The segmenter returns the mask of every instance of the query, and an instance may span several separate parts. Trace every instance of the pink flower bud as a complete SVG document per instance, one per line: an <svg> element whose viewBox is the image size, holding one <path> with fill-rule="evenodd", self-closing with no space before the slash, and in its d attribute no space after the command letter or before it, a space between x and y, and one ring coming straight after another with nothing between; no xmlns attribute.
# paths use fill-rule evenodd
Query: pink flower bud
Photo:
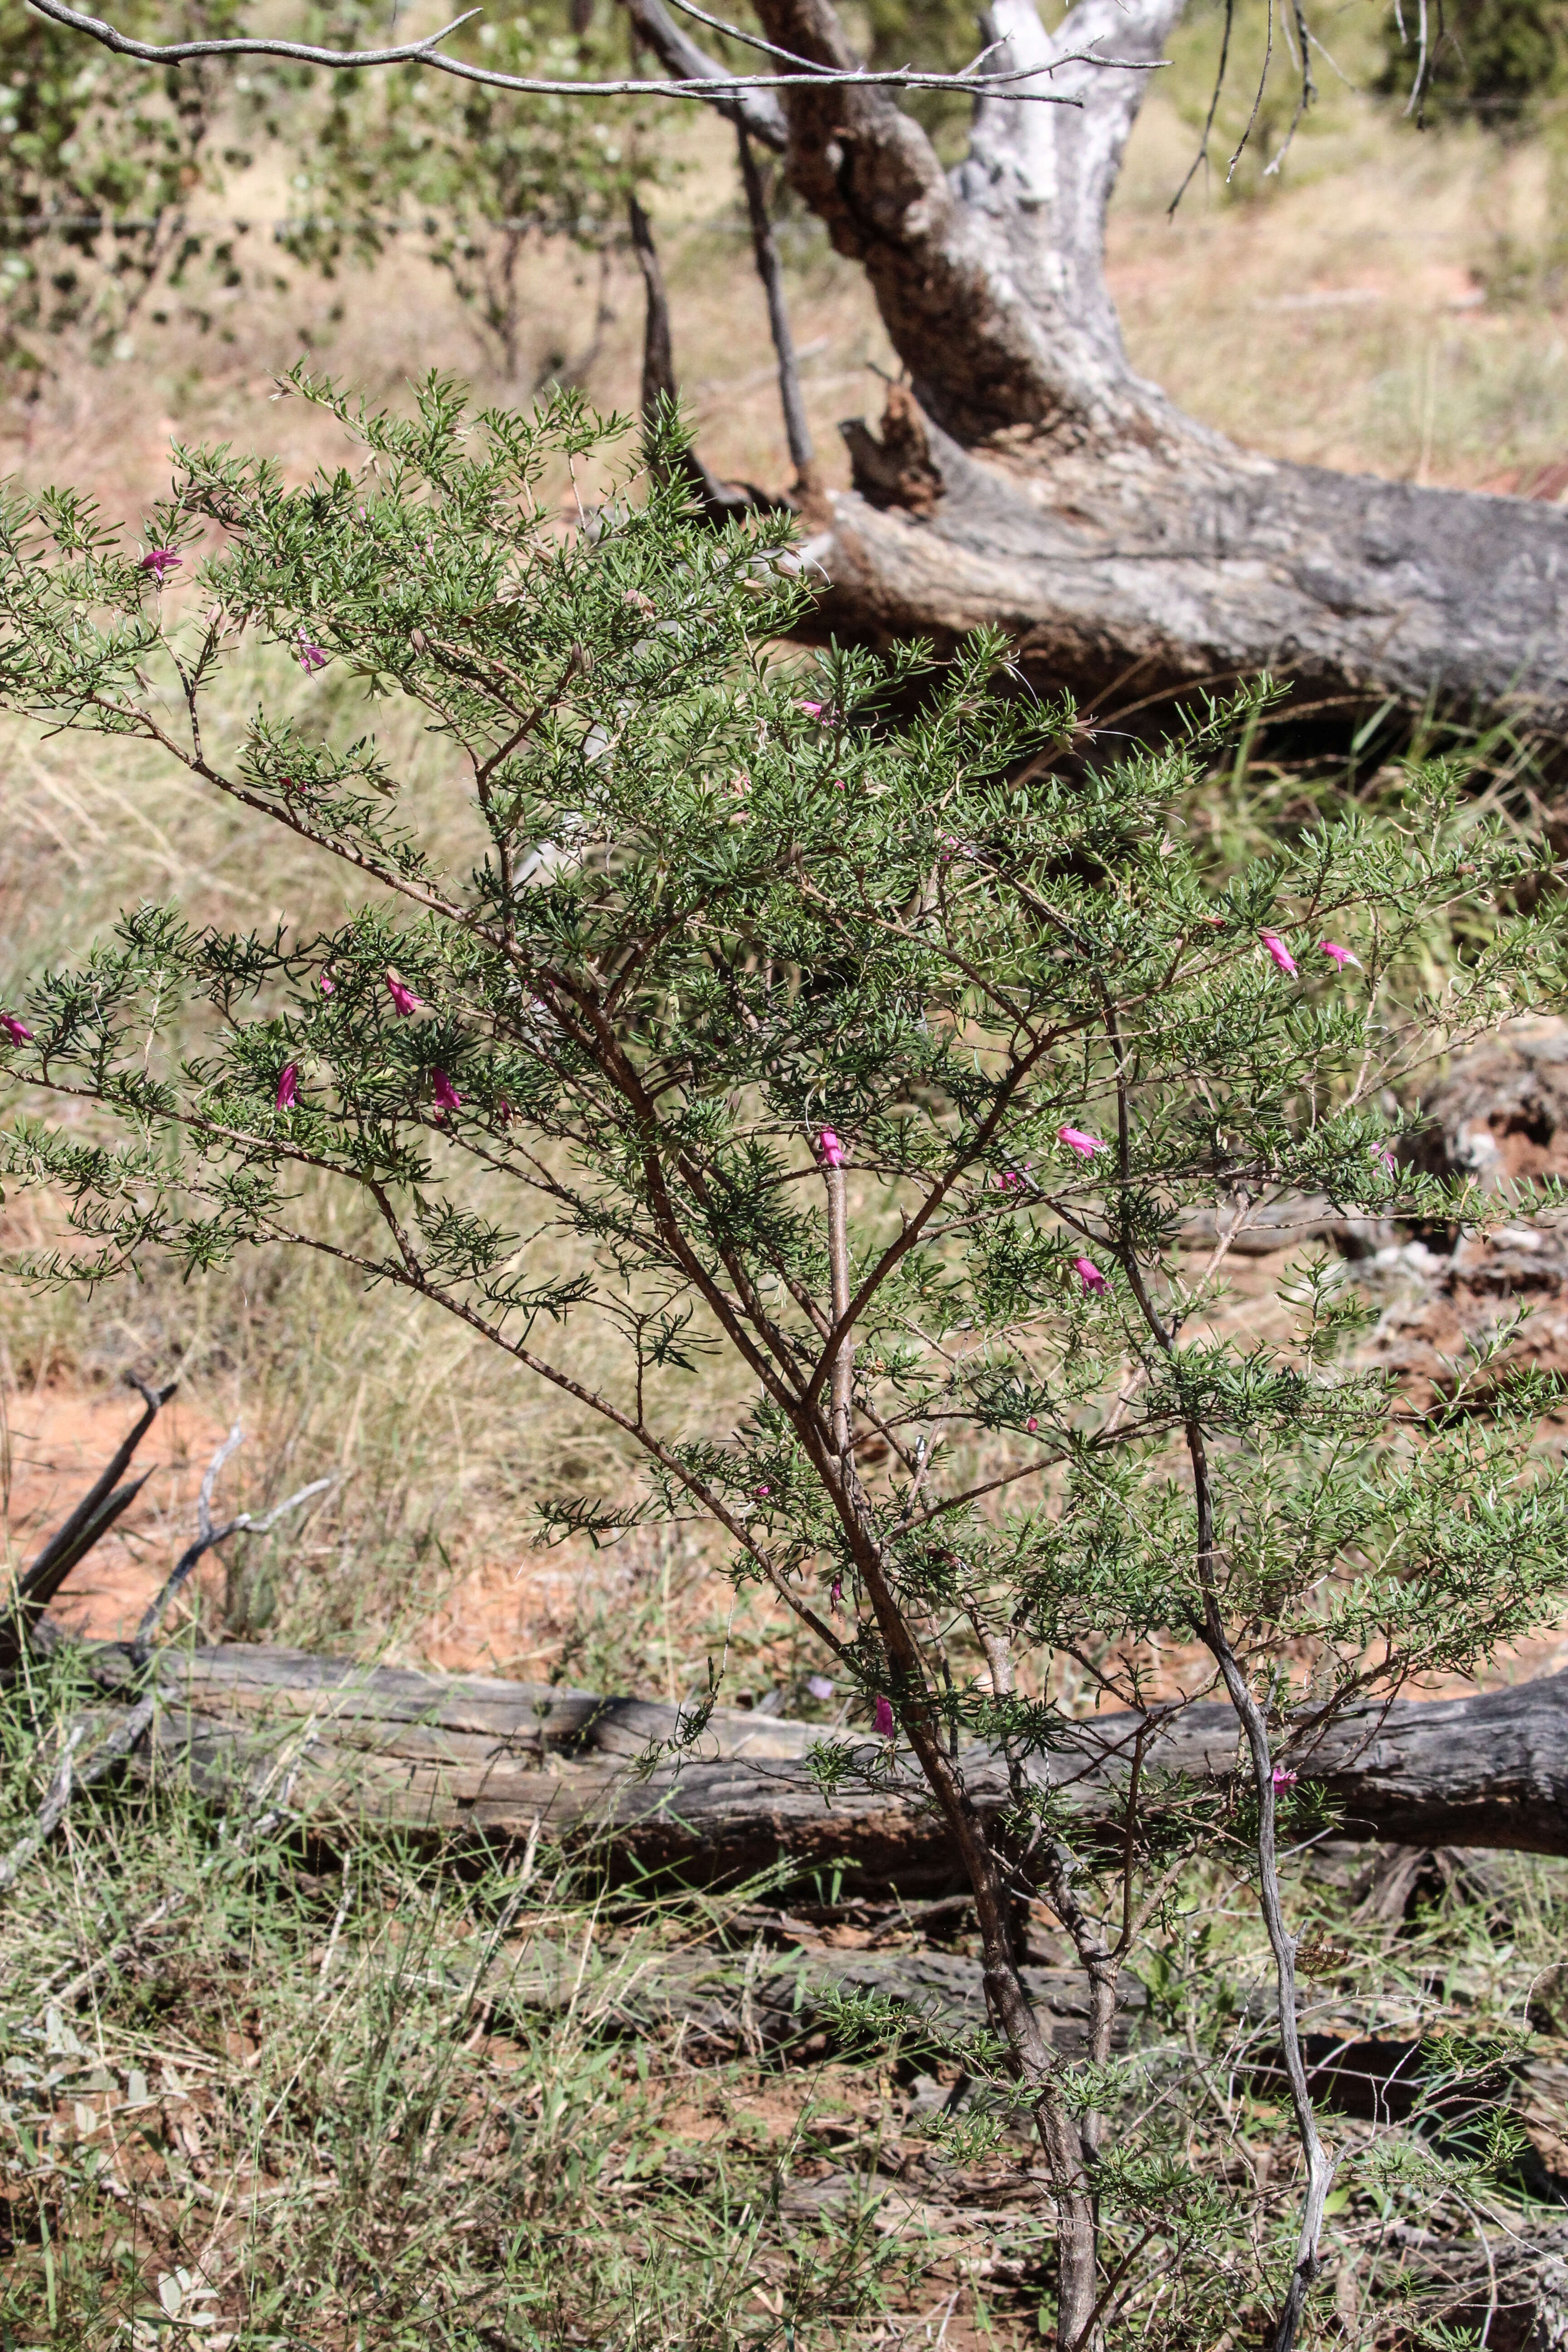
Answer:
<svg viewBox="0 0 1568 2352"><path fill-rule="evenodd" d="M756 1497L760 1499L767 1499L771 1495L771 1486L765 1483L758 1486L753 1491Z"/></svg>
<svg viewBox="0 0 1568 2352"><path fill-rule="evenodd" d="M830 1609L835 1613L840 1612L842 1608L842 1582L840 1579L834 1579L830 1591Z"/></svg>
<svg viewBox="0 0 1568 2352"><path fill-rule="evenodd" d="M1371 1149L1373 1158L1384 1172L1392 1173L1395 1166L1395 1152L1394 1145L1388 1141L1374 1141Z"/></svg>
<svg viewBox="0 0 1568 2352"><path fill-rule="evenodd" d="M1032 1415L1026 1420L1026 1428L1027 1433L1033 1434L1037 1433L1038 1428L1038 1422L1037 1417Z"/></svg>
<svg viewBox="0 0 1568 2352"><path fill-rule="evenodd" d="M33 1041L33 1033L19 1018L8 1013L0 1013L0 1026L13 1045Z"/></svg>
<svg viewBox="0 0 1568 2352"><path fill-rule="evenodd" d="M1107 1276L1086 1256L1079 1255L1074 1259L1073 1265L1086 1292L1097 1295L1104 1293L1107 1288Z"/></svg>
<svg viewBox="0 0 1568 2352"><path fill-rule="evenodd" d="M875 1702L874 1716L874 1727L877 1736L890 1740L897 1735L893 1711L887 1696L879 1695Z"/></svg>
<svg viewBox="0 0 1568 2352"><path fill-rule="evenodd" d="M438 1111L448 1112L459 1108L463 1098L454 1087L444 1070L437 1068L432 1072L432 1092L434 1105Z"/></svg>
<svg viewBox="0 0 1568 2352"><path fill-rule="evenodd" d="M1082 1129L1068 1125L1058 1129L1058 1139L1077 1154L1088 1159L1109 1147L1103 1140Z"/></svg>
<svg viewBox="0 0 1568 2352"><path fill-rule="evenodd" d="M1359 959L1348 949L1331 940L1322 940L1318 944L1321 951L1333 961L1338 969L1342 970L1347 965L1361 969Z"/></svg>
<svg viewBox="0 0 1568 2352"><path fill-rule="evenodd" d="M321 993L325 997L330 997L336 992L336 983L329 971L322 971L320 980Z"/></svg>
<svg viewBox="0 0 1568 2352"><path fill-rule="evenodd" d="M818 1136L817 1145L825 1165L831 1169L840 1169L846 1164L847 1153L841 1139L833 1129L825 1126Z"/></svg>
<svg viewBox="0 0 1568 2352"><path fill-rule="evenodd" d="M411 1014L421 1006L423 1001L415 994L394 971L389 968L385 975L385 984L397 1012L404 1015Z"/></svg>
<svg viewBox="0 0 1568 2352"><path fill-rule="evenodd" d="M298 1097L298 1066L290 1063L282 1069L278 1081L276 1094L276 1108L280 1111L291 1109L296 1107Z"/></svg>
<svg viewBox="0 0 1568 2352"><path fill-rule="evenodd" d="M1297 970L1296 961L1284 943L1276 934L1264 929L1260 934L1261 942L1278 967L1289 976L1295 976Z"/></svg>
<svg viewBox="0 0 1568 2352"><path fill-rule="evenodd" d="M797 705L805 714L818 720L822 719L826 706L819 701L801 699Z"/></svg>

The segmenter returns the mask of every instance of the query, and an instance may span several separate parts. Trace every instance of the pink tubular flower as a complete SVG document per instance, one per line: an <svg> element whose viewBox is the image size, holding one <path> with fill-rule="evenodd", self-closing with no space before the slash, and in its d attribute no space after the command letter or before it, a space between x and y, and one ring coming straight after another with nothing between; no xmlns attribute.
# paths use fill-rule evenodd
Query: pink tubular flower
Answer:
<svg viewBox="0 0 1568 2352"><path fill-rule="evenodd" d="M820 720L826 709L825 705L819 701L801 699L797 705L805 713L814 719Z"/></svg>
<svg viewBox="0 0 1568 2352"><path fill-rule="evenodd" d="M507 1097L500 1097L495 1107L495 1116L499 1124L504 1128L509 1128L514 1116L513 1108Z"/></svg>
<svg viewBox="0 0 1568 2352"><path fill-rule="evenodd" d="M847 1154L843 1142L835 1130L829 1127L823 1127L817 1139L817 1146L825 1165L831 1169L841 1169L846 1163Z"/></svg>
<svg viewBox="0 0 1568 2352"><path fill-rule="evenodd" d="M322 971L320 980L321 993L325 997L330 997L335 993L336 984L330 971Z"/></svg>
<svg viewBox="0 0 1568 2352"><path fill-rule="evenodd" d="M759 1499L767 1499L771 1495L771 1486L765 1483L760 1485L753 1490L755 1496Z"/></svg>
<svg viewBox="0 0 1568 2352"><path fill-rule="evenodd" d="M432 1071L432 1090L434 1105L441 1112L454 1111L460 1108L463 1098L454 1087L444 1070L437 1068Z"/></svg>
<svg viewBox="0 0 1568 2352"><path fill-rule="evenodd" d="M385 974L385 984L397 1012L404 1015L410 1015L422 1005L423 1001L413 992L395 972L389 968Z"/></svg>
<svg viewBox="0 0 1568 2352"><path fill-rule="evenodd" d="M1333 961L1341 971L1347 965L1361 969L1360 961L1352 951L1340 944L1327 940L1321 940L1317 943L1321 951Z"/></svg>
<svg viewBox="0 0 1568 2352"><path fill-rule="evenodd" d="M820 1702L826 1702L834 1696L835 1685L831 1679L817 1674L807 1676L805 1687L810 1696Z"/></svg>
<svg viewBox="0 0 1568 2352"><path fill-rule="evenodd" d="M1394 1145L1386 1140L1372 1144L1372 1155L1378 1165L1385 1173L1392 1173L1395 1165L1395 1153Z"/></svg>
<svg viewBox="0 0 1568 2352"><path fill-rule="evenodd" d="M301 628L298 633L295 653L300 667L308 677L327 666L329 656L321 647L308 638Z"/></svg>
<svg viewBox="0 0 1568 2352"><path fill-rule="evenodd" d="M875 1702L874 1716L874 1727L877 1736L890 1740L896 1737L895 1720L890 1704L885 1696L879 1695Z"/></svg>
<svg viewBox="0 0 1568 2352"><path fill-rule="evenodd" d="M1058 1140L1082 1158L1090 1159L1098 1152L1108 1148L1103 1140L1084 1130L1069 1125L1065 1125L1058 1129Z"/></svg>
<svg viewBox="0 0 1568 2352"><path fill-rule="evenodd" d="M33 1041L33 1033L19 1018L7 1013L0 1013L0 1027L13 1045L18 1045Z"/></svg>
<svg viewBox="0 0 1568 2352"><path fill-rule="evenodd" d="M1299 1776L1295 1771L1278 1764L1273 1767L1270 1784L1277 1794L1297 1785Z"/></svg>
<svg viewBox="0 0 1568 2352"><path fill-rule="evenodd" d="M1074 1259L1073 1265L1086 1292L1097 1295L1104 1292L1107 1287L1107 1276L1086 1256L1079 1255Z"/></svg>
<svg viewBox="0 0 1568 2352"><path fill-rule="evenodd" d="M1264 929L1260 934L1261 942L1278 967L1289 976L1295 976L1297 971L1296 961L1284 943L1276 934Z"/></svg>
<svg viewBox="0 0 1568 2352"><path fill-rule="evenodd" d="M279 1112L296 1108L298 1097L298 1066L290 1062L282 1069L278 1081L276 1092L276 1106Z"/></svg>
<svg viewBox="0 0 1568 2352"><path fill-rule="evenodd" d="M151 575L159 588L163 585L168 572L183 565L183 558L174 549L156 547L148 551L142 560L139 567L142 572Z"/></svg>
<svg viewBox="0 0 1568 2352"><path fill-rule="evenodd" d="M842 1610L842 1580L835 1578L830 1590L830 1608L833 1612L837 1613Z"/></svg>

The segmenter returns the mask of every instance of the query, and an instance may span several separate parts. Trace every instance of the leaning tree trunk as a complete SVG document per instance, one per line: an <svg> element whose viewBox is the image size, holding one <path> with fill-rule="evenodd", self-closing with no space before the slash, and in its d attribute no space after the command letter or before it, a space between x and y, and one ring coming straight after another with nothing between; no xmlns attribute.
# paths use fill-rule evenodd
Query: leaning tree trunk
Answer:
<svg viewBox="0 0 1568 2352"><path fill-rule="evenodd" d="M1038 678L1097 697L1273 670L1326 694L1421 702L1432 692L1492 711L1510 707L1553 729L1568 719L1568 516L1548 506L1302 467L1240 449L1183 414L1129 366L1103 273L1104 214L1133 120L1183 0L1080 0L1050 37L1030 0L994 0L988 35L1006 44L992 65L1038 68L1030 86L1074 100L1069 106L981 98L967 160L945 174L926 136L883 89L782 87L773 115L750 126L786 152L791 180L843 253L862 263L910 383L894 390L878 438L860 423L847 425L855 488L834 499L810 551L831 583L825 625L864 636L921 631L944 640L983 623L1003 624ZM855 61L829 0L757 0L766 34L784 49L835 68ZM691 70L696 51L652 0L626 0L642 34L676 69ZM1065 61L1088 50L1130 62L1122 70Z"/></svg>

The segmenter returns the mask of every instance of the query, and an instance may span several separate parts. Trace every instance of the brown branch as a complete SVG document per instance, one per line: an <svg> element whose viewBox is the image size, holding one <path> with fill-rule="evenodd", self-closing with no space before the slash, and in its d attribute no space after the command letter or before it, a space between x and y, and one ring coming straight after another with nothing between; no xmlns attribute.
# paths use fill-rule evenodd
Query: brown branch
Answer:
<svg viewBox="0 0 1568 2352"><path fill-rule="evenodd" d="M808 493L817 485L815 452L805 411L785 293L782 263L769 213L767 192L744 121L737 125L738 154L751 226L756 266L766 297L771 333L777 359L780 395L797 495Z"/></svg>

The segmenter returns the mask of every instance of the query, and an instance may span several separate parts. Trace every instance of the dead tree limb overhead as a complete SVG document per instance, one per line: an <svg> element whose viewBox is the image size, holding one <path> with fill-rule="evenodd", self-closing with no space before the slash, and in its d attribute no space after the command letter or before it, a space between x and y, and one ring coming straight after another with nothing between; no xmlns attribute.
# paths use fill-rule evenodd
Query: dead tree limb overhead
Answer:
<svg viewBox="0 0 1568 2352"><path fill-rule="evenodd" d="M1181 412L1129 365L1103 270L1104 213L1150 74L1065 61L1092 52L1144 65L1162 57L1183 0L1080 0L1049 36L1032 0L996 0L985 23L999 69L1038 68L1035 87L1078 100L1074 107L979 99L968 157L948 173L923 131L884 89L780 85L790 180L843 254L862 265L910 383L893 389L879 437L858 420L846 425L856 487L832 499L810 552L831 583L823 625L871 639L914 631L946 641L982 623L1005 625L1039 683L1126 698L1269 668L1319 695L1420 704L1434 693L1472 709L1521 711L1551 730L1568 721L1568 514L1551 506L1289 465L1237 447ZM766 35L783 48L842 71L855 57L829 0L757 0ZM664 40L657 0L629 0L640 34L671 72L692 73L691 39Z"/></svg>
<svg viewBox="0 0 1568 2352"><path fill-rule="evenodd" d="M821 1727L744 1712L719 1710L682 1760L670 1759L679 1710L659 1704L482 1677L426 1675L277 1649L237 1646L161 1654L155 1755L210 1788L290 1773L293 1804L307 1820L523 1840L540 1825L552 1834L602 1831L647 1863L676 1862L717 1874L754 1870L787 1853L804 1870L851 1859L865 1882L913 1889L953 1884L957 1871L943 1826L911 1780L822 1793L807 1760ZM1351 1711L1321 1733L1301 1723L1285 1755L1341 1811L1340 1836L1384 1843L1507 1848L1568 1855L1568 1673L1500 1692ZM1116 1837L1139 1717L1108 1715L1074 1726L1064 1747L1031 1769L1049 1775L1085 1824ZM1173 1713L1143 1748L1142 1786L1152 1798L1176 1775L1200 1788L1226 1787L1238 1773L1237 1721L1228 1705L1201 1703ZM964 1755L964 1780L983 1815L1007 1802L1005 1766L985 1749ZM134 1681L125 1651L108 1646L91 1654L98 1679L110 1691Z"/></svg>

